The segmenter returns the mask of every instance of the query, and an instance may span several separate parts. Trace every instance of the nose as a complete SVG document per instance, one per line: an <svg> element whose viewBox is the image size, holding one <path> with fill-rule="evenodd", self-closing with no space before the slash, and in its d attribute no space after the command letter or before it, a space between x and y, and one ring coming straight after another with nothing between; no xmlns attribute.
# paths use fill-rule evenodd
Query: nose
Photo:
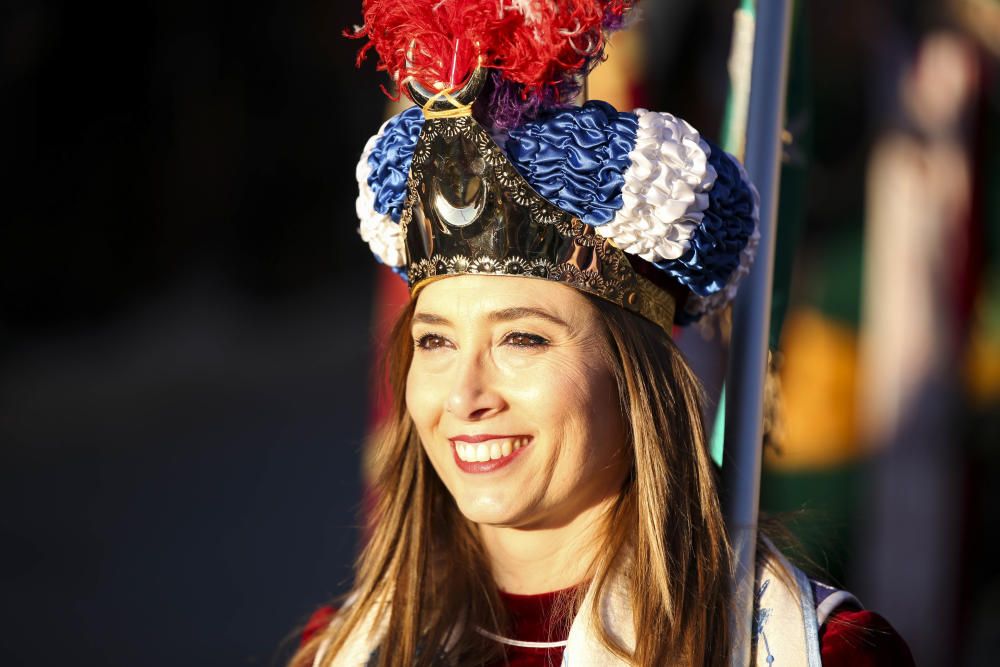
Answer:
<svg viewBox="0 0 1000 667"><path fill-rule="evenodd" d="M506 403L496 384L489 360L478 354L463 355L463 357L455 367L451 386L446 397L446 411L459 419L467 421L478 421L491 417L505 409Z"/></svg>

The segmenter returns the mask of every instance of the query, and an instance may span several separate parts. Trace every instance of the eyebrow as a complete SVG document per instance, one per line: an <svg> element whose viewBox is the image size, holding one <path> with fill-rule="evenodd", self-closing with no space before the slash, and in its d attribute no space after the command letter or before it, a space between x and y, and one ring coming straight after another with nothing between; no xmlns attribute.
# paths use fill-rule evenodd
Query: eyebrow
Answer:
<svg viewBox="0 0 1000 667"><path fill-rule="evenodd" d="M492 322L504 322L533 317L545 320L568 329L568 324L560 318L540 308L524 307L512 307L493 311L487 314L487 319ZM413 322L431 325L451 325L450 321L446 318L436 314L427 312L418 312L413 317Z"/></svg>
<svg viewBox="0 0 1000 667"><path fill-rule="evenodd" d="M450 325L451 323L448 319L432 313L421 312L413 315L412 322L415 323L421 323L431 325Z"/></svg>

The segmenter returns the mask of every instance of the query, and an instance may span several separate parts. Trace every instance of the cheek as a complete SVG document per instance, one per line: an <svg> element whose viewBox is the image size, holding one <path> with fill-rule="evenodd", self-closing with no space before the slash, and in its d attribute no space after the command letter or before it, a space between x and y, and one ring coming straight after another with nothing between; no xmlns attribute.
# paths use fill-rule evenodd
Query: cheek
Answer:
<svg viewBox="0 0 1000 667"><path fill-rule="evenodd" d="M584 431L583 438L585 453L590 459L589 464L603 470L618 470L617 462L623 459L626 439L617 386L609 369L602 367L591 372L588 377L587 397L585 403L576 407Z"/></svg>
<svg viewBox="0 0 1000 667"><path fill-rule="evenodd" d="M543 416L541 420L553 428L553 435L575 445L577 455L584 456L596 453L590 450L617 450L625 439L616 386L610 371L603 365L587 365L579 363L558 364L539 376L548 380L533 387L532 402Z"/></svg>
<svg viewBox="0 0 1000 667"><path fill-rule="evenodd" d="M422 447L433 468L449 488L447 463L451 456L449 450L431 445L435 442L435 434L441 418L441 400L434 394L435 386L440 386L440 383L428 382L426 377L411 369L407 380L405 396L406 409L414 425Z"/></svg>
<svg viewBox="0 0 1000 667"><path fill-rule="evenodd" d="M590 412L589 408L595 408L597 412L603 414L609 407L610 399L614 394L614 383L610 371L603 363L588 358L563 361L554 365L543 375L552 386L547 389L550 400L559 405L559 409L583 415Z"/></svg>
<svg viewBox="0 0 1000 667"><path fill-rule="evenodd" d="M435 395L435 383L427 382L425 375L411 367L407 377L405 397L406 408L422 437L426 435L426 431L438 420L439 414L440 403Z"/></svg>

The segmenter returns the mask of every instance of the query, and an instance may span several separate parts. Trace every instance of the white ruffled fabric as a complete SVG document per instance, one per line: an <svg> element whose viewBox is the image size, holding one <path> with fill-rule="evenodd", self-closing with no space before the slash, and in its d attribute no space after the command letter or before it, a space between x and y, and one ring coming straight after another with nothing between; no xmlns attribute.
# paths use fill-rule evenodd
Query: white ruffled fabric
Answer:
<svg viewBox="0 0 1000 667"><path fill-rule="evenodd" d="M735 298L740 283L749 272L755 258L760 239L760 198L759 193L749 177L742 163L734 159L734 163L738 168L741 177L752 193L754 201L753 218L755 222L754 230L740 254L740 261L737 269L733 271L724 288L718 292L708 297L702 297L692 292L687 299L685 310L689 313L698 317L714 314L722 309Z"/></svg>
<svg viewBox="0 0 1000 667"><path fill-rule="evenodd" d="M622 192L623 204L611 222L594 228L597 233L608 238L623 250L651 262L680 258L690 246L689 239L702 220L709 203L709 192L716 179L715 169L709 163L710 148L695 129L685 121L667 113L637 109L638 127L635 148L630 152L631 164L624 174L625 182Z"/></svg>
<svg viewBox="0 0 1000 667"><path fill-rule="evenodd" d="M383 133L388 121L380 127L377 134L371 137L366 144L356 169L356 176L358 183L359 194L356 200L356 212L360 221L359 233L364 241L368 243L372 252L386 265L397 268L405 265L405 249L400 225L395 222L386 214L379 214L374 207L375 197L367 181L371 171L368 160L377 142Z"/></svg>

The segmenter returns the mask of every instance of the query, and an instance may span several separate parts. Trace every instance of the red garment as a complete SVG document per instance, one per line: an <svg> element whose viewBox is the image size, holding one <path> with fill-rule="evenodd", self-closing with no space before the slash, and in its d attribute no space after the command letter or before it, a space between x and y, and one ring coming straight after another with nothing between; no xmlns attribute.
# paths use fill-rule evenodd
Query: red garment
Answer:
<svg viewBox="0 0 1000 667"><path fill-rule="evenodd" d="M886 620L876 613L865 610L842 609L835 612L819 630L822 660L824 667L838 667L842 666L861 667L892 666L913 667L914 661L908 647L902 638Z"/></svg>
<svg viewBox="0 0 1000 667"><path fill-rule="evenodd" d="M819 632L823 667L913 667L914 661L906 643L885 619L876 613L864 610L841 609L830 616ZM536 595L517 595L500 592L514 624L512 639L531 642L553 642L567 639L565 625L552 618L553 608L561 591ZM489 667L553 667L561 664L563 648L535 648L506 646L506 662L501 660ZM302 633L303 642L328 624L334 613L332 607L322 607L313 614Z"/></svg>
<svg viewBox="0 0 1000 667"><path fill-rule="evenodd" d="M553 642L567 639L568 629L564 624L553 618L553 608L557 599L565 591L558 591L534 595L517 595L500 591L501 598L507 609L513 624L512 638L522 641L537 642ZM506 662L501 660L488 667L557 667L561 665L564 648L540 648L518 647L507 645L506 650Z"/></svg>

